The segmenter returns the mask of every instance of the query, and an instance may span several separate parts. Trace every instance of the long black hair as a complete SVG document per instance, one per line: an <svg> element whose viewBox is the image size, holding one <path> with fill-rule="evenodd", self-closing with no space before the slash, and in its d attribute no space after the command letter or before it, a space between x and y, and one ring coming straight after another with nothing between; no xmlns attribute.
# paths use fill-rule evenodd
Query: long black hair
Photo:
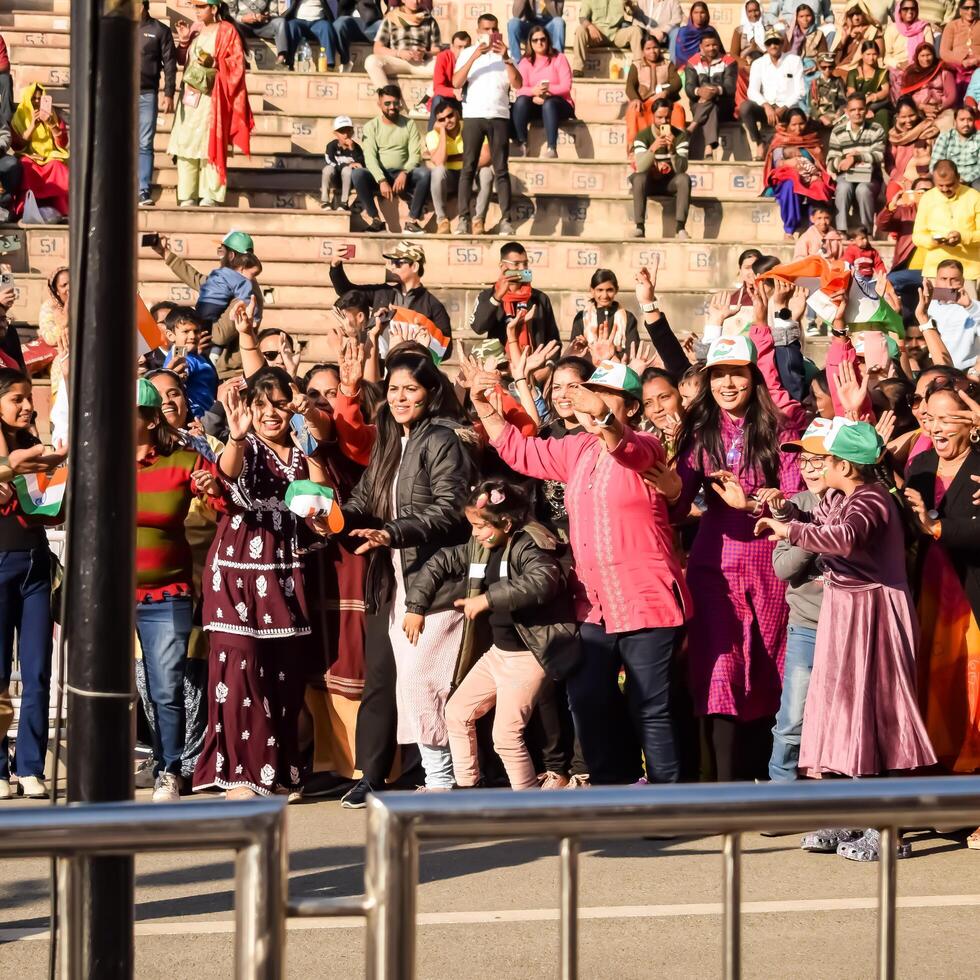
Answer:
<svg viewBox="0 0 980 980"><path fill-rule="evenodd" d="M8 449L17 448L24 449L35 445L40 441L30 430L11 429L0 421L4 437L8 442ZM31 378L17 369L0 367L0 399L15 385L25 384L32 389Z"/></svg>
<svg viewBox="0 0 980 980"><path fill-rule="evenodd" d="M372 514L383 521L391 517L391 488L400 465L402 454L402 426L394 419L386 397L376 415L376 437L364 477L370 487L369 506ZM442 375L429 356L410 351L396 352L387 359L387 375L383 386L385 397L392 377L397 370L406 370L427 391L423 421L442 414L446 399L446 390L442 380Z"/></svg>
<svg viewBox="0 0 980 980"><path fill-rule="evenodd" d="M773 401L761 372L754 363L749 368L754 388L745 416L742 468L744 473L753 473L768 486L778 486L780 474L780 435L785 423L784 417ZM682 421L677 443L677 457L693 450L699 452L700 464L707 471L727 469L725 448L722 440L721 409L711 391L710 374L710 368L700 390L691 403Z"/></svg>

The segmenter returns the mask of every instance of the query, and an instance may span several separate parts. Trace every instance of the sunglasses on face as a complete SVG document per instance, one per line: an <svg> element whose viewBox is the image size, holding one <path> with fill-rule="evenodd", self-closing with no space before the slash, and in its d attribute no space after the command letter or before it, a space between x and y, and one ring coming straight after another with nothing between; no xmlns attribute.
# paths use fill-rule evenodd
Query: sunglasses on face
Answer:
<svg viewBox="0 0 980 980"><path fill-rule="evenodd" d="M261 352L267 361L274 361L280 359L282 355L282 351L278 349L269 349Z"/></svg>
<svg viewBox="0 0 980 980"><path fill-rule="evenodd" d="M411 260L399 258L388 259L388 264L397 268L402 266L411 264Z"/></svg>
<svg viewBox="0 0 980 980"><path fill-rule="evenodd" d="M436 119L439 122L447 123L453 120L455 113L450 113L444 116L437 116Z"/></svg>
<svg viewBox="0 0 980 980"><path fill-rule="evenodd" d="M547 37L543 35L539 36L531 37L531 44L538 43L547 43Z"/></svg>

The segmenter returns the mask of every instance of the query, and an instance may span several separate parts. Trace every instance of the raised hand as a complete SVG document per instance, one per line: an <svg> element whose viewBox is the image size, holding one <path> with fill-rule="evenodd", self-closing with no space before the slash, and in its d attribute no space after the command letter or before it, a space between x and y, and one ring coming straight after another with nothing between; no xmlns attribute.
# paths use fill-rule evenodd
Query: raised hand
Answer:
<svg viewBox="0 0 980 980"><path fill-rule="evenodd" d="M560 344L556 341L550 341L546 344L540 345L528 354L526 368L527 372L533 374L541 369L551 360L557 357L560 351Z"/></svg>
<svg viewBox="0 0 980 980"><path fill-rule="evenodd" d="M683 483L676 470L663 463L657 463L642 474L645 483L656 492L664 497L669 504L678 499L683 489Z"/></svg>
<svg viewBox="0 0 980 980"><path fill-rule="evenodd" d="M363 377L366 353L365 345L350 338L346 338L342 343L339 364L340 386L347 397L354 397L358 390Z"/></svg>
<svg viewBox="0 0 980 980"><path fill-rule="evenodd" d="M593 363L598 364L603 361L614 359L616 352L614 343L610 337L610 332L607 324L603 324L597 328L597 340L589 347Z"/></svg>
<svg viewBox="0 0 980 980"><path fill-rule="evenodd" d="M849 361L844 361L839 364L838 372L832 379L837 391L839 400L846 413L853 416L856 421L866 400L868 388L868 376L866 372L859 383L853 363Z"/></svg>
<svg viewBox="0 0 980 980"><path fill-rule="evenodd" d="M876 430L881 437L884 444L886 445L891 441L896 425L896 417L894 411L890 410L884 410L881 414L875 426Z"/></svg>
<svg viewBox="0 0 980 980"><path fill-rule="evenodd" d="M646 369L651 365L655 357L652 345L648 342L641 341L637 344L632 344L629 352L627 364L629 368L641 377Z"/></svg>
<svg viewBox="0 0 980 980"><path fill-rule="evenodd" d="M220 486L214 474L209 470L193 470L191 477L194 487L196 493L217 497L221 495Z"/></svg>
<svg viewBox="0 0 980 980"><path fill-rule="evenodd" d="M656 298L655 293L659 268L659 254L655 253L650 267L644 266L639 269L635 276L635 293L638 304L642 305L654 302Z"/></svg>
<svg viewBox="0 0 980 980"><path fill-rule="evenodd" d="M772 518L760 518L756 523L754 530L755 536L760 536L767 535L777 540L786 540L789 536L789 524Z"/></svg>
<svg viewBox="0 0 980 980"><path fill-rule="evenodd" d="M218 394L225 411L229 429L230 438L235 441L242 441L252 428L252 416L249 408L245 403L238 387L229 385L220 387Z"/></svg>

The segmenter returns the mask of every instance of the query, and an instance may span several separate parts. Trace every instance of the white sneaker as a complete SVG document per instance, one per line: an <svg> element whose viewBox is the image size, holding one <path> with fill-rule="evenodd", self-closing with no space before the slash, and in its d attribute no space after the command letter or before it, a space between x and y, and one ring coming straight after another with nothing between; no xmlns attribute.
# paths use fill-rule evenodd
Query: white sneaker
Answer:
<svg viewBox="0 0 980 980"><path fill-rule="evenodd" d="M163 772L158 775L156 779L152 796L152 802L178 802L180 797L178 778L175 774Z"/></svg>
<svg viewBox="0 0 980 980"><path fill-rule="evenodd" d="M188 200L181 201L179 205L182 208L191 208L197 206L197 202L193 199L186 199Z"/></svg>
<svg viewBox="0 0 980 980"><path fill-rule="evenodd" d="M217 202L215 200L207 198L202 198L200 202L200 207L213 207L217 206Z"/></svg>
<svg viewBox="0 0 980 980"><path fill-rule="evenodd" d="M354 61L348 61L350 62L339 64L336 71L339 73L352 73L354 70Z"/></svg>
<svg viewBox="0 0 980 980"><path fill-rule="evenodd" d="M47 799L49 795L47 786L42 778L34 776L26 776L19 779L22 795L27 798L34 799Z"/></svg>
<svg viewBox="0 0 980 980"><path fill-rule="evenodd" d="M11 799L14 795L9 779L0 779L0 800Z"/></svg>

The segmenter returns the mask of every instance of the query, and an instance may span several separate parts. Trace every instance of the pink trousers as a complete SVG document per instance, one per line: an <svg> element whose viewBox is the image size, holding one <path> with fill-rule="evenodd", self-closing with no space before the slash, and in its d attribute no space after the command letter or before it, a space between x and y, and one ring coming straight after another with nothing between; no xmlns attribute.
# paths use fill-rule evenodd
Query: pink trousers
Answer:
<svg viewBox="0 0 980 980"><path fill-rule="evenodd" d="M524 730L540 693L546 674L530 651L506 651L493 646L475 665L448 701L446 712L446 720L456 782L459 787L475 786L480 777L475 722L497 704L492 735L495 749L502 761L513 789L518 790L538 787L536 773L524 741Z"/></svg>

